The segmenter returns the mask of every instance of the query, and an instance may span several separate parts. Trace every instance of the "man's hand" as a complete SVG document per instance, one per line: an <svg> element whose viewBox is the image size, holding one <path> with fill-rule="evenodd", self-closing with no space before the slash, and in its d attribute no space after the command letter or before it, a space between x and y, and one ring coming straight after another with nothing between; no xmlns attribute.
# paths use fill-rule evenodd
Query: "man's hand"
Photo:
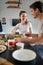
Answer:
<svg viewBox="0 0 43 65"><path fill-rule="evenodd" d="M22 42L21 38L15 38L14 40L17 42Z"/></svg>

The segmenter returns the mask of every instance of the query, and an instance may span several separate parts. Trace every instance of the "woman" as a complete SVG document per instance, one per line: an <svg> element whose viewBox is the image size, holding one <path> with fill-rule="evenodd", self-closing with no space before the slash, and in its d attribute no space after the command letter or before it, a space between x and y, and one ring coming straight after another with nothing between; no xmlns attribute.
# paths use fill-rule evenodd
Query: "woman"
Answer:
<svg viewBox="0 0 43 65"><path fill-rule="evenodd" d="M27 33L27 31L30 35L32 32L32 27L31 23L27 21L27 15L26 11L20 11L19 17L20 23L16 25L10 34L12 36L14 36L15 33L18 28L21 34L23 33Z"/></svg>

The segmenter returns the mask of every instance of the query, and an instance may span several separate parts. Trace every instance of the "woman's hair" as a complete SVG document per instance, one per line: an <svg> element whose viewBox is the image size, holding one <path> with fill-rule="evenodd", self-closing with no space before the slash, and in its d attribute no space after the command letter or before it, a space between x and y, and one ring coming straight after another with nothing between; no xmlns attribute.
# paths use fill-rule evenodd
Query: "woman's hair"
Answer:
<svg viewBox="0 0 43 65"><path fill-rule="evenodd" d="M35 10L37 7L41 13L42 11L43 13L43 3L41 1L37 1L30 5L30 8L33 8Z"/></svg>
<svg viewBox="0 0 43 65"><path fill-rule="evenodd" d="M22 14L23 13L28 13L25 11L20 11L19 16L19 18ZM27 24L27 20L26 18L25 24ZM21 21L21 19L18 20Z"/></svg>
<svg viewBox="0 0 43 65"><path fill-rule="evenodd" d="M19 15L20 17L22 13L28 13L25 11L20 11Z"/></svg>

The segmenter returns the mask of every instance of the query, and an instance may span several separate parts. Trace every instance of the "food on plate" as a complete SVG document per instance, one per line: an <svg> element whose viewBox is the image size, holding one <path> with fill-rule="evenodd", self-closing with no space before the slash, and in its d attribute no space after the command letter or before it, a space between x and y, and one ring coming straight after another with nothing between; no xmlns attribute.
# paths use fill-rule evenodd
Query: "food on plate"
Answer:
<svg viewBox="0 0 43 65"><path fill-rule="evenodd" d="M4 44L5 43L4 40L0 40L0 44Z"/></svg>
<svg viewBox="0 0 43 65"><path fill-rule="evenodd" d="M23 34L16 34L15 33L14 38L16 38L21 37L19 38L23 37Z"/></svg>
<svg viewBox="0 0 43 65"><path fill-rule="evenodd" d="M0 53L6 50L6 46L2 45L0 45Z"/></svg>
<svg viewBox="0 0 43 65"><path fill-rule="evenodd" d="M2 36L0 36L0 41L2 38Z"/></svg>

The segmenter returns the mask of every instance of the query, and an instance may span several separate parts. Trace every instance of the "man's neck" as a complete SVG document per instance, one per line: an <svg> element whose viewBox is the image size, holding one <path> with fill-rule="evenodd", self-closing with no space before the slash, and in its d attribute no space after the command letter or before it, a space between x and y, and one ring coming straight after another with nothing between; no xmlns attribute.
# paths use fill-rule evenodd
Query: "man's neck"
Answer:
<svg viewBox="0 0 43 65"><path fill-rule="evenodd" d="M40 20L43 19L43 13L39 13L38 17L36 17Z"/></svg>

